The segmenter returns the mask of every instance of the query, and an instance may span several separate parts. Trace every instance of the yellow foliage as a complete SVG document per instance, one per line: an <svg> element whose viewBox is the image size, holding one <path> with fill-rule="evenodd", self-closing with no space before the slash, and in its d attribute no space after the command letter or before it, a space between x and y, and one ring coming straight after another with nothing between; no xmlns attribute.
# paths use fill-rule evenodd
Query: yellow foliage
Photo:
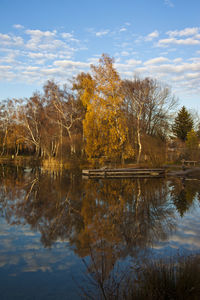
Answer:
<svg viewBox="0 0 200 300"><path fill-rule="evenodd" d="M128 129L125 116L123 111L124 97L120 91L121 87L121 80L118 74L114 68L112 59L105 55L103 55L99 62L99 66L91 66L93 76L85 75L80 75L78 79L82 91L80 95L83 104L87 109L85 119L83 123L84 136L86 143L85 149L89 159L96 158L106 157L109 159L116 159L127 158L133 156L134 152L130 145L128 145Z"/></svg>

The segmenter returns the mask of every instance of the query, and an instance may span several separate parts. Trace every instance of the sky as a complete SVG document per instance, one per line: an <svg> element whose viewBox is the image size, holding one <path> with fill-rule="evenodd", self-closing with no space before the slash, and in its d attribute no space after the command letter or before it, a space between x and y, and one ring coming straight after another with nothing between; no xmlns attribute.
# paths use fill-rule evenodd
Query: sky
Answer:
<svg viewBox="0 0 200 300"><path fill-rule="evenodd" d="M194 0L83 0L0 0L0 99L30 97L36 90L40 91L47 80L53 80L59 84L70 84L70 80L81 72L89 72L91 64L96 64L104 52L114 59L114 65L122 79L131 79L136 75L142 78L149 76L156 79L163 84L171 87L172 92L179 100L179 107L184 105L188 108L200 112L200 0Z"/></svg>

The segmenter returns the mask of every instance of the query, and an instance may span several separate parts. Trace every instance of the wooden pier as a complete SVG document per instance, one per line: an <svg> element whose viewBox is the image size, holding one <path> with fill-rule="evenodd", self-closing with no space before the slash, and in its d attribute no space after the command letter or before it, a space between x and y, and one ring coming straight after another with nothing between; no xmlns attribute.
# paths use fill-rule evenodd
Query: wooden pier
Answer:
<svg viewBox="0 0 200 300"><path fill-rule="evenodd" d="M105 168L101 168L103 169L98 169L82 170L82 175L86 178L139 178L137 177L143 178L162 177L166 176L165 175L165 169L145 169L127 168L113 169Z"/></svg>

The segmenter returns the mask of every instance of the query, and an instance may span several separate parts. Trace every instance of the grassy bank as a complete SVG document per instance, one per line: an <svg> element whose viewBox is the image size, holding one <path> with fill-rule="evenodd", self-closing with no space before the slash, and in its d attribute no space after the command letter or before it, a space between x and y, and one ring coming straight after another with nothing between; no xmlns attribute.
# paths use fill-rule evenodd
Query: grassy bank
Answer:
<svg viewBox="0 0 200 300"><path fill-rule="evenodd" d="M38 158L34 156L2 156L4 157L0 157L0 164L11 165L18 166L26 168L27 167L40 167L44 170L55 170L57 171L66 169L79 168L83 168L87 166L89 166L88 165L87 161L80 159L76 158L67 160L68 159L66 159L62 161L55 159L56 158L46 159Z"/></svg>

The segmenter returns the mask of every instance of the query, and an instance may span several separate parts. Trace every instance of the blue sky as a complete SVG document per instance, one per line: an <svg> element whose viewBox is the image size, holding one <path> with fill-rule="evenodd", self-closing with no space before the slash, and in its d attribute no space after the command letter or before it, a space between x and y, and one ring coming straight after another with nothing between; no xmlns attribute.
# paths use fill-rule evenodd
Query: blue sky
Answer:
<svg viewBox="0 0 200 300"><path fill-rule="evenodd" d="M200 111L200 0L125 0L121 1L107 0L98 1L84 0L71 1L63 0L0 0L0 100L7 98L29 97L36 90L41 90L43 85L48 79L52 79L61 84L65 83L79 72L89 70L91 62L96 64L102 53L106 53L115 59L115 66L122 78L133 78L134 73L142 77L150 76L170 86L173 92L179 99L180 105L184 105L188 108Z"/></svg>

